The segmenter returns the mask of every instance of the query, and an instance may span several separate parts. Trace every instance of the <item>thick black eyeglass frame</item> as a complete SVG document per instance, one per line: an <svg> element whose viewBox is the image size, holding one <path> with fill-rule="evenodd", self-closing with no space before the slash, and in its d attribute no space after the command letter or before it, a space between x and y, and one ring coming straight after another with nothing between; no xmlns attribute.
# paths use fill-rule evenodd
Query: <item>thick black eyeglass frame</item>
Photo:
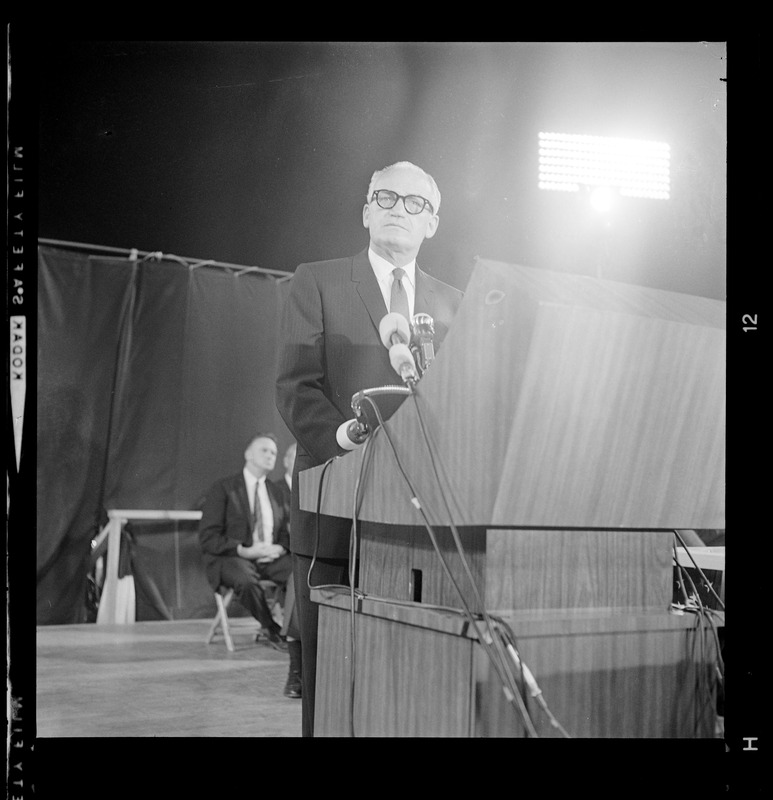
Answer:
<svg viewBox="0 0 773 800"><path fill-rule="evenodd" d="M429 208L431 214L434 214L434 209L430 201L423 197L418 195L411 195L403 196L391 190L385 189L380 189L374 191L371 197L371 201L375 200L380 207L384 209L391 209L397 204L398 200L402 199L406 212L412 215L417 215L423 212L425 208ZM404 202L409 198L422 201L423 205L418 211L410 211ZM379 198L380 193L387 193L395 198L394 202L390 205L384 205Z"/></svg>

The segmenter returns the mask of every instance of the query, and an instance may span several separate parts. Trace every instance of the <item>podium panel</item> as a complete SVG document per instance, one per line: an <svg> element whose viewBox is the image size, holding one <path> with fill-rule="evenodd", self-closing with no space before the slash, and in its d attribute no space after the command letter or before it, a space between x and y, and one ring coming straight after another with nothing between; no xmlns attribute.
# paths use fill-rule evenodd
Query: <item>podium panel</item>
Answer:
<svg viewBox="0 0 773 800"><path fill-rule="evenodd" d="M671 604L673 589L672 534L661 531L612 531L487 529L474 527L457 529L469 568L486 609L536 609L619 608L644 613L662 614ZM471 610L482 611L449 529L438 527L433 534L452 578L448 578L425 528L363 522L360 534L360 562L358 588L370 596L461 608L460 592Z"/></svg>
<svg viewBox="0 0 773 800"><path fill-rule="evenodd" d="M462 616L446 611L372 600L358 602L356 619L357 645L352 673L350 655L351 615L348 594L314 590L313 598L321 604L315 715L315 737L450 737L525 738L528 732L522 717L504 698L500 681ZM519 634L519 651L536 677L551 712L570 738L710 738L714 731L715 715L712 671L716 660L713 639L695 627L693 619L670 615L640 617L600 610L595 612L511 614L507 620ZM534 700L526 699L527 711L539 738L563 737Z"/></svg>
<svg viewBox="0 0 773 800"><path fill-rule="evenodd" d="M661 531L612 531L489 529L486 535L486 607L492 609L570 609L615 608L632 612L662 614L670 605L673 589L672 534Z"/></svg>
<svg viewBox="0 0 773 800"><path fill-rule="evenodd" d="M440 528L433 533L453 580L448 578L425 528L369 523L363 523L361 532L360 563L358 587L368 595L436 605L458 607L462 602L457 592L457 586L467 604L477 612L482 611L458 553L450 529ZM487 575L486 531L481 528L461 528L458 532L465 556L481 598L485 598Z"/></svg>

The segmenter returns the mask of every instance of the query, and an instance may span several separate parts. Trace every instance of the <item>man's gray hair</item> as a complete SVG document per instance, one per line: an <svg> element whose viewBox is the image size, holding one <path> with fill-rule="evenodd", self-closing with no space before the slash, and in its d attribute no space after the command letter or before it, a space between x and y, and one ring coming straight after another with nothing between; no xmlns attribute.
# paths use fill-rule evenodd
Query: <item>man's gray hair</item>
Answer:
<svg viewBox="0 0 773 800"><path fill-rule="evenodd" d="M269 439L273 441L278 448L278 440L275 434L271 432L258 432L250 437L245 447L245 451L249 449L256 440L263 438Z"/></svg>
<svg viewBox="0 0 773 800"><path fill-rule="evenodd" d="M432 196L427 198L432 203L435 215L437 214L440 206L441 198L440 192L433 177L423 169L412 163L407 161L401 161L374 172L371 178L366 198L366 202L370 202L374 189L375 184L380 177L385 173L395 168L401 168L410 169L422 175L429 182Z"/></svg>

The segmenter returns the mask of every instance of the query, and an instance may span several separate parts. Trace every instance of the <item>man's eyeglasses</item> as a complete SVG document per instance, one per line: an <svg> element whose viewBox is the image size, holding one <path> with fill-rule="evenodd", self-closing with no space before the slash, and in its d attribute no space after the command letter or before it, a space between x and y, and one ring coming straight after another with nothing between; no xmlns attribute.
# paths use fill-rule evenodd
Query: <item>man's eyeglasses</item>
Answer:
<svg viewBox="0 0 773 800"><path fill-rule="evenodd" d="M380 207L384 209L390 209L394 207L399 199L402 199L406 211L412 215L416 215L422 212L425 207L429 208L430 214L434 213L432 204L426 199L418 195L412 195L402 196L393 191L384 189L380 189L373 192L371 200L375 200Z"/></svg>

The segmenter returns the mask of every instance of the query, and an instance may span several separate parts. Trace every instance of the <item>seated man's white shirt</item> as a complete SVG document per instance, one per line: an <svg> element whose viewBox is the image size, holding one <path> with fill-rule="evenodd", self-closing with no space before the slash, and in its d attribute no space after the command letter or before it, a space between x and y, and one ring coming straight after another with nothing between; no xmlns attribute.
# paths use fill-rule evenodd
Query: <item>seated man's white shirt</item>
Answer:
<svg viewBox="0 0 773 800"><path fill-rule="evenodd" d="M273 511L265 483L266 479L265 476L259 480L248 470L245 468L243 472L246 483L251 512L254 514L254 510L253 506L255 494L255 487L259 482L258 496L260 503L263 536L265 543L273 543L273 530L274 524Z"/></svg>

